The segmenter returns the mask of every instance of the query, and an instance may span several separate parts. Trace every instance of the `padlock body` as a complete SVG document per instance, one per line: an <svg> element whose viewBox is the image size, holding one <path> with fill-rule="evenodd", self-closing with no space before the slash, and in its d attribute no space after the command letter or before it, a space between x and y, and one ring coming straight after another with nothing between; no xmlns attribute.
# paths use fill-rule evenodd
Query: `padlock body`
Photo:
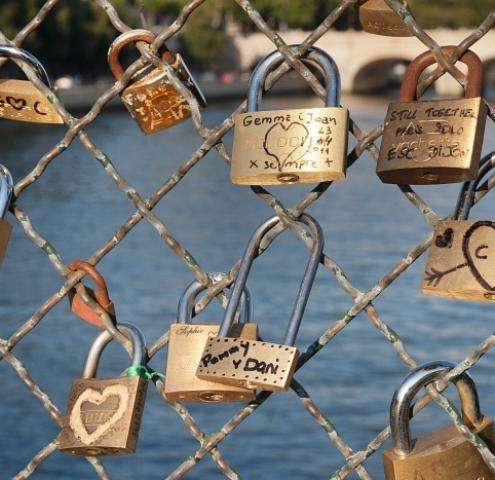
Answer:
<svg viewBox="0 0 495 480"><path fill-rule="evenodd" d="M394 37L407 37L413 35L397 13L390 8L384 0L366 0L359 8L359 20L364 30L370 33L378 35Z"/></svg>
<svg viewBox="0 0 495 480"><path fill-rule="evenodd" d="M388 109L377 167L377 174L384 183L403 184L443 184L467 181L475 179L477 175L484 135L487 112L486 106L481 97L467 99L451 100L440 100L391 103Z"/></svg>
<svg viewBox="0 0 495 480"><path fill-rule="evenodd" d="M199 378L234 385L271 391L285 391L289 388L298 359L299 353L296 347L260 341L251 341L239 338L225 337L210 337L205 347L196 373Z"/></svg>
<svg viewBox="0 0 495 480"><path fill-rule="evenodd" d="M344 179L346 174L346 161L348 137L348 110L340 107L299 109L249 112L236 116L235 121L231 171L231 180L234 184L251 185L272 185L294 183L312 183Z"/></svg>
<svg viewBox="0 0 495 480"><path fill-rule="evenodd" d="M495 480L495 475L484 462L481 456L475 447L465 439L455 426L450 426L416 440L412 451L409 455L402 457L392 450L385 452L382 457L384 465L386 480ZM493 422L490 418L485 417L476 431L493 451L495 441Z"/></svg>
<svg viewBox="0 0 495 480"><path fill-rule="evenodd" d="M436 226L433 240L426 265L422 286L422 293L431 295L478 301L495 302L495 222L487 221L450 221L440 221Z"/></svg>
<svg viewBox="0 0 495 480"><path fill-rule="evenodd" d="M52 104L30 81L12 79L14 80L0 80L0 118L29 122L52 124L62 124L63 120L57 112Z"/></svg>
<svg viewBox="0 0 495 480"><path fill-rule="evenodd" d="M12 229L12 226L4 219L0 217L0 266L4 259L8 245Z"/></svg>
<svg viewBox="0 0 495 480"><path fill-rule="evenodd" d="M73 383L70 395L64 424L60 437L59 449L65 453L88 456L105 455L115 455L133 453L137 442L146 395L148 381L138 376L111 379L78 379Z"/></svg>
<svg viewBox="0 0 495 480"><path fill-rule="evenodd" d="M223 384L196 377L196 369L199 364L203 350L209 337L217 335L219 328L218 324L191 324L177 323L171 325L168 349L165 383L165 395L169 401L215 403L248 402L255 398L254 390L244 387ZM257 325L253 323L235 324L230 331L233 336L245 339L256 340L258 335Z"/></svg>
<svg viewBox="0 0 495 480"><path fill-rule="evenodd" d="M72 311L78 316L87 322L102 328L102 322L98 314L85 303L75 289L71 289L68 294L69 301ZM102 304L101 299L97 299L96 295L93 289L85 287L87 292L91 299L97 303L107 312L114 323L116 322L115 308L113 302Z"/></svg>

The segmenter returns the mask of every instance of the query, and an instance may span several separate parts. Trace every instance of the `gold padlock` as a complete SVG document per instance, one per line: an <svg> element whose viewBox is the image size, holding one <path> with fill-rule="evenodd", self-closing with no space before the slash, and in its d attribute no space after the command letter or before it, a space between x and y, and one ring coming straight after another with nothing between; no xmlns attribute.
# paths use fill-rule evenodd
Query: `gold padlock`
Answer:
<svg viewBox="0 0 495 480"><path fill-rule="evenodd" d="M325 51L313 46L307 56L300 59L305 63L312 65L323 72L326 82L326 107L319 108L259 111L266 76L283 62L284 58L280 52L274 51L263 59L256 67L250 79L247 104L247 113L237 115L235 119L234 134L231 168L231 180L234 184L247 185L269 185L299 183L311 183L344 179L346 172L346 162L348 135L348 111L340 106L340 77L338 69L332 58Z"/></svg>
<svg viewBox="0 0 495 480"><path fill-rule="evenodd" d="M467 84L464 99L416 101L416 90L421 73L436 61L433 52L429 51L422 54L412 61L405 74L400 94L399 102L391 103L388 109L377 167L377 174L384 183L405 184L443 184L471 180L476 177L482 148L487 112L486 104L482 98L483 68L480 58L473 52L468 49L459 60L468 66ZM450 55L454 52L455 46L442 47L444 54Z"/></svg>
<svg viewBox="0 0 495 480"><path fill-rule="evenodd" d="M187 99L172 85L164 70L148 65L135 74L130 85L125 88L121 94L122 101L144 134L153 134L168 128L187 119L192 115ZM115 39L110 48L108 54L109 68L118 81L123 75L124 71L119 60L119 55L122 48L130 43L141 41L152 44L156 37L148 30L137 29L126 32ZM206 101L179 53L173 54L166 49L162 55L162 59L172 67L180 80L192 93L201 107L206 107Z"/></svg>
<svg viewBox="0 0 495 480"><path fill-rule="evenodd" d="M299 357L298 349L294 345L323 251L324 240L320 225L315 219L305 213L296 220L310 227L313 245L286 332L283 344L270 343L262 340L253 341L240 338L233 338L229 335L243 290L245 286L253 260L257 256L261 242L266 234L279 223L279 216L271 217L258 227L251 238L245 251L218 335L209 338L202 355L196 374L199 378L212 381L250 388L257 388L270 391L285 391L289 388Z"/></svg>
<svg viewBox="0 0 495 480"><path fill-rule="evenodd" d="M411 440L409 421L412 400L421 388L435 381L455 366L449 362L432 362L417 369L407 376L402 384L394 394L390 409L390 424L394 448L384 453L383 458L386 480L495 480L495 475L484 462L479 452L459 431L455 425L436 431L415 440ZM488 447L493 451L495 438L493 420L481 414L475 383L467 373L463 373L454 381L461 399L464 423L485 441Z"/></svg>
<svg viewBox="0 0 495 480"><path fill-rule="evenodd" d="M6 79L8 80L0 79L0 117L6 119L37 123L54 124L63 124L63 120L47 97L41 92L28 80ZM28 64L33 67L39 79L51 88L50 80L46 71L37 58L25 50L9 45L0 45L0 57L19 60Z"/></svg>
<svg viewBox="0 0 495 480"><path fill-rule="evenodd" d="M3 262L9 241L12 229L12 227L5 218L11 203L13 191L13 179L11 173L5 166L0 164L0 265Z"/></svg>
<svg viewBox="0 0 495 480"><path fill-rule="evenodd" d="M477 180L465 183L459 197L454 220L447 220L439 221L435 227L434 236L426 266L422 286L422 293L429 295L448 297L458 299L491 302L495 301L495 221L467 221L476 190L486 174L494 168L492 162L495 151L481 159L479 174Z"/></svg>
<svg viewBox="0 0 495 480"><path fill-rule="evenodd" d="M196 369L209 336L218 334L219 325L213 324L191 324L195 298L207 287L198 281L194 281L186 289L180 299L178 309L178 323L174 323L170 327L165 383L165 394L168 401L217 403L240 402L248 402L255 399L255 390L242 387L227 385L200 379L196 377ZM229 333L232 337L249 340L256 340L258 336L258 329L256 324L252 322L252 310L249 292L247 288L242 292L241 303L241 321L234 325ZM215 283L221 280L226 276L220 273L212 273L210 276Z"/></svg>
<svg viewBox="0 0 495 480"><path fill-rule="evenodd" d="M120 377L108 379L94 378L102 351L112 339L111 334L106 330L97 336L87 356L82 378L74 381L70 394L63 428L59 438L59 449L65 453L88 456L105 455L116 455L133 453L137 442L147 390L146 368L143 364L146 360L146 347L145 340L139 329L129 324L118 324L119 330L133 342L133 355L132 366Z"/></svg>
<svg viewBox="0 0 495 480"><path fill-rule="evenodd" d="M385 0L360 0L358 13L360 22L364 30L370 33L378 35L394 37L407 37L413 35L400 16L387 4ZM406 0L400 0L404 6L408 6Z"/></svg>

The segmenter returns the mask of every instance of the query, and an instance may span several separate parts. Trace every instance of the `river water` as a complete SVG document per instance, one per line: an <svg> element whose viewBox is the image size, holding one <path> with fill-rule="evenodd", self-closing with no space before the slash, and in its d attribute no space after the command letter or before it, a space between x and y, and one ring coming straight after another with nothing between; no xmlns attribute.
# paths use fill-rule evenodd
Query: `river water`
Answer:
<svg viewBox="0 0 495 480"><path fill-rule="evenodd" d="M395 186L381 184L374 172L374 163L367 153L348 172L348 180L337 183L308 211L320 221L326 237L325 252L341 265L356 288L366 291L431 230L426 221ZM387 423L390 398L407 370L385 338L362 313L296 375L313 399L354 451L362 449ZM76 140L71 148L51 163L42 178L24 193L19 202L41 235L49 239L65 261L86 257L107 240L134 210L131 201L120 191L90 154ZM230 185L228 167L215 152L210 152L165 199L155 211L176 238L207 271L226 271L241 255L251 233L273 211L245 187ZM231 466L245 479L326 479L343 464L342 456L293 392L276 394L247 419L219 447ZM382 318L402 337L410 354L419 362L444 359L458 362L494 330L492 306L423 296L419 293L425 258L420 259L374 302ZM150 342L164 332L174 320L179 295L193 277L185 264L163 242L156 231L144 221L98 266L107 280L120 322L130 322L140 327ZM96 142L110 157L119 171L144 197L152 193L201 143L189 122L152 137L142 136L126 112L106 111L87 129ZM63 411L72 379L80 375L86 351L96 331L76 319L64 299L14 351L35 380ZM154 388L150 388L136 455L103 460L113 479L163 479L199 448L178 415L162 401ZM42 251L33 245L17 223L1 273L0 304L0 336L7 339L63 282ZM58 433L58 428L6 361L0 365L1 384L0 479L10 478ZM285 232L255 264L249 282L255 309L255 318L265 339L277 341L282 335L301 276L307 251L293 234ZM1 160L18 180L34 167L38 159L63 136L63 128L2 122ZM298 340L302 350L337 320L353 305L329 272L320 267ZM37 479L96 478L91 466L83 459L53 453L32 475ZM370 129L384 117L387 100L349 97L343 100L363 129ZM495 387L493 381L493 353L487 354L473 370L484 412L495 414ZM190 405L190 410L206 433L216 432L236 411L236 406ZM453 208L458 185L416 188L438 214L445 215ZM447 420L446 415L433 404L415 418L413 432L419 435ZM127 366L128 360L117 344L110 347L103 357L100 374L111 376ZM208 480L223 477L208 455L185 478ZM310 187L306 186L271 188L287 206L296 203ZM205 122L212 127L234 109L234 103L216 104L204 111ZM220 322L222 311L215 301L200 317L202 322ZM473 210L473 218L492 218L491 195ZM374 478L383 478L380 455L373 456L364 464ZM309 99L271 100L266 106L308 105ZM495 148L492 122L488 123L484 151ZM162 350L150 365L163 372L166 355ZM229 149L233 138L225 137Z"/></svg>

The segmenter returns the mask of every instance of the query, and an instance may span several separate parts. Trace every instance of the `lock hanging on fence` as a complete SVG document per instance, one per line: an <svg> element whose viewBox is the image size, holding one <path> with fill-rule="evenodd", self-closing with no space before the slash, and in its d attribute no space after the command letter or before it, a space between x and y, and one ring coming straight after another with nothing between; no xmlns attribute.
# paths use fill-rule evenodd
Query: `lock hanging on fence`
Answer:
<svg viewBox="0 0 495 480"><path fill-rule="evenodd" d="M399 102L391 103L388 109L377 167L377 174L384 183L405 184L442 184L466 181L476 178L482 148L487 112L487 108L482 98L483 68L480 58L473 52L468 50L458 60L468 66L467 84L464 99L418 101L416 91L421 73L429 66L436 62L433 52L427 51L411 62L405 74L401 89ZM444 54L451 55L455 50L455 46L442 47Z"/></svg>
<svg viewBox="0 0 495 480"><path fill-rule="evenodd" d="M383 36L398 37L407 37L413 35L401 17L387 4L385 0L361 0L358 9L359 20L364 30L370 33ZM406 0L400 0L404 6L408 6Z"/></svg>
<svg viewBox="0 0 495 480"><path fill-rule="evenodd" d="M54 124L62 124L63 120L47 97L32 84L29 80L7 79L0 79L0 117L6 119L37 123ZM45 69L38 59L25 50L8 45L0 45L0 58L6 58L19 60L26 63L33 67L39 79L51 89L51 82Z"/></svg>
<svg viewBox="0 0 495 480"><path fill-rule="evenodd" d="M145 374L146 350L145 340L139 329L132 325L123 323L118 325L119 330L132 341L133 349L132 366L125 372L125 376L108 379L94 378L96 373L102 351L113 338L106 330L97 336L87 356L82 378L74 381L69 398L66 416L61 434L59 447L62 452L85 456L129 454L135 452L145 401L148 381Z"/></svg>
<svg viewBox="0 0 495 480"><path fill-rule="evenodd" d="M0 266L4 259L10 238L12 227L5 218L11 204L13 192L13 179L11 173L5 166L0 164Z"/></svg>
<svg viewBox="0 0 495 480"><path fill-rule="evenodd" d="M493 161L495 157L495 151L482 159L478 177L475 181L465 183L459 197L454 220L447 220L439 221L435 227L433 240L426 265L422 286L422 293L431 295L478 301L495 301L495 222L486 220L480 221L472 221L468 219L477 188L485 176L494 168Z"/></svg>
<svg viewBox="0 0 495 480"><path fill-rule="evenodd" d="M276 50L259 62L252 74L248 90L247 113L235 116L234 138L231 167L231 180L234 184L247 185L267 185L299 183L312 183L344 179L346 172L346 162L348 135L348 111L340 106L340 77L338 68L332 58L324 51L316 47L311 47L307 56L300 59L303 63L315 66L324 76L326 83L325 108L315 108L259 111L265 80L268 74L284 61L282 54Z"/></svg>
<svg viewBox="0 0 495 480"><path fill-rule="evenodd" d="M144 134L153 134L168 128L191 117L190 107L186 99L172 84L163 70L153 66L146 66L134 75L131 84L125 88L121 94L122 101ZM108 60L111 71L116 79L120 80L124 72L119 59L119 55L123 47L131 43L141 41L152 44L156 37L148 30L137 29L126 32L116 38L110 47L108 54ZM162 57L174 70L178 78L189 90L194 96L201 107L206 107L206 101L199 87L192 76L179 53L172 54L169 50L164 50Z"/></svg>
<svg viewBox="0 0 495 480"><path fill-rule="evenodd" d="M116 323L115 307L109 296L105 280L95 267L89 263L81 260L77 260L70 263L68 267L70 271L76 271L80 270L86 273L96 285L96 291L88 287L85 287L88 295L92 300L99 304L102 309L107 312L114 324ZM83 320L100 328L105 328L99 316L81 297L74 288L69 291L68 296L70 305L73 312Z"/></svg>
<svg viewBox="0 0 495 480"><path fill-rule="evenodd" d="M412 400L421 388L437 380L455 366L449 362L432 362L416 369L408 375L394 395L390 408L390 425L394 448L384 453L383 458L386 480L450 480L473 479L494 480L495 475L485 463L477 449L460 433L455 425L433 432L414 441L411 438L409 423ZM473 432L482 438L492 451L495 439L493 420L481 414L478 396L474 382L468 374L464 372L454 381L461 399L463 417L463 421Z"/></svg>
<svg viewBox="0 0 495 480"><path fill-rule="evenodd" d="M217 336L220 326L216 324L192 324L192 314L196 297L208 287L195 280L185 290L179 302L178 311L178 323L171 324L168 348L165 383L165 395L169 401L213 403L248 402L255 399L255 392L251 389L243 387L223 384L201 379L196 376L196 370L201 358L202 353L209 336ZM258 336L258 329L256 324L252 323L252 309L249 291L246 287L241 294L240 322L232 326L229 335L235 338L249 340L256 340ZM221 280L226 276L217 272L210 275L215 283Z"/></svg>
<svg viewBox="0 0 495 480"><path fill-rule="evenodd" d="M229 337L229 331L233 324L235 312L237 311L242 292L245 287L252 263L258 253L261 242L266 234L280 222L279 217L275 216L265 221L255 232L251 238L244 254L220 329L216 337L210 337L205 347L196 373L198 377L207 380L250 388L257 388L270 391L286 391L289 387L298 361L299 353L294 345L323 251L324 240L320 225L315 219L303 213L296 221L309 226L313 243L308 261L286 332L283 344L270 343L260 340L255 341Z"/></svg>

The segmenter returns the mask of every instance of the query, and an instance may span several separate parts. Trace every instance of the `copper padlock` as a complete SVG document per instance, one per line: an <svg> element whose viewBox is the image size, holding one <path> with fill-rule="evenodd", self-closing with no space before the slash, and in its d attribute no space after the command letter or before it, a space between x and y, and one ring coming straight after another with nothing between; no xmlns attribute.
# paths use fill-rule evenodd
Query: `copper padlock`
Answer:
<svg viewBox="0 0 495 480"><path fill-rule="evenodd" d="M125 88L121 94L122 101L144 134L153 134L168 128L187 119L191 116L191 111L187 100L172 84L163 70L152 66L147 66L135 74L130 85ZM155 40L155 36L148 30L137 29L126 32L115 39L108 52L108 58L110 69L117 80L121 78L124 72L119 59L119 55L122 48L130 43L141 41L151 44ZM172 67L180 80L192 93L201 107L206 107L206 100L179 53L172 54L169 50L165 50L162 55L162 59Z"/></svg>
<svg viewBox="0 0 495 480"><path fill-rule="evenodd" d="M422 293L429 295L449 297L456 299L491 302L495 301L495 220L470 221L468 218L477 188L486 174L494 168L492 161L495 151L482 159L478 177L475 181L465 183L461 191L454 219L439 221L435 227L434 236L426 266L422 286Z"/></svg>
<svg viewBox="0 0 495 480"><path fill-rule="evenodd" d="M11 173L5 166L0 164L0 266L3 261L6 253L12 229L12 227L5 218L11 204L13 192L13 179Z"/></svg>
<svg viewBox="0 0 495 480"><path fill-rule="evenodd" d="M76 271L80 270L86 273L96 285L96 292L89 287L85 287L89 297L100 305L101 308L107 312L113 322L116 323L116 317L114 304L109 297L108 290L104 279L94 266L87 262L81 260L77 260L70 263L68 267L70 271ZM69 302L73 312L83 320L100 328L105 328L99 316L80 296L73 287L68 293Z"/></svg>
<svg viewBox="0 0 495 480"><path fill-rule="evenodd" d="M251 238L244 254L226 311L218 335L210 337L202 354L196 375L202 379L250 388L257 388L270 391L286 391L289 387L300 355L295 343L302 319L322 254L324 243L323 233L317 221L307 214L303 214L296 220L310 227L313 242L310 255L288 325L283 344L270 343L262 340L253 341L229 337L229 331L233 324L235 312L237 311L242 291L245 287L252 263L258 253L260 245L265 235L273 228L279 224L279 216L272 217L259 226Z"/></svg>
<svg viewBox="0 0 495 480"><path fill-rule="evenodd" d="M324 51L316 47L311 47L306 57L300 58L304 63L312 65L322 72L326 82L326 99L324 108L314 108L259 111L266 76L283 62L284 58L280 52L274 51L263 59L256 67L251 77L248 90L247 113L235 116L234 138L231 167L231 180L234 184L247 185L275 185L297 183L311 183L344 179L346 174L346 162L348 135L348 111L340 106L340 77L338 68L332 58ZM299 45L292 45L293 49Z"/></svg>
<svg viewBox="0 0 495 480"><path fill-rule="evenodd" d="M479 452L459 431L455 425L449 426L412 441L409 424L412 401L421 388L437 380L455 366L449 362L432 362L416 369L408 375L394 395L390 408L390 424L394 448L384 453L383 458L386 480L495 480L495 475L484 462ZM493 420L481 414L477 392L474 382L466 372L454 380L460 396L462 405L463 421L475 434L479 435L492 451L494 447L495 435Z"/></svg>
<svg viewBox="0 0 495 480"><path fill-rule="evenodd" d="M74 381L71 390L68 403L67 412L59 439L59 449L65 453L88 456L129 454L135 452L147 390L147 379L140 373L146 360L146 347L145 340L139 329L129 324L119 324L118 329L128 338L132 340L133 348L132 366L126 371L125 376L108 379L94 379L103 348L112 340L111 334L106 330L97 336L87 356L82 378Z"/></svg>
<svg viewBox="0 0 495 480"><path fill-rule="evenodd" d="M0 79L0 117L6 119L37 123L54 124L63 124L63 120L54 107L52 101L36 88L30 81L26 80L8 79L9 80ZM39 79L51 89L51 83L46 71L37 58L25 50L9 45L0 45L0 57L19 60L28 64L33 67Z"/></svg>
<svg viewBox="0 0 495 480"><path fill-rule="evenodd" d="M407 70L402 85L399 102L391 103L388 109L376 172L383 183L408 184L440 184L460 182L476 178L483 142L487 112L486 104L482 98L483 68L480 58L473 52L468 50L458 59L468 67L467 85L464 99L417 101L416 90L421 73L436 61L433 52L427 51L412 61ZM455 50L454 46L442 47L444 54L451 55Z"/></svg>
<svg viewBox="0 0 495 480"><path fill-rule="evenodd" d="M165 396L170 401L216 403L239 402L248 402L255 399L255 392L251 389L236 386L221 384L196 378L196 369L209 336L218 334L219 324L191 324L195 298L207 287L198 281L194 281L186 289L180 299L178 309L178 323L171 324L168 348L165 383ZM244 289L241 299L240 321L233 326L229 334L236 338L256 340L258 335L257 325L252 322L252 310L249 291ZM209 275L214 282L221 281L226 275L219 273L214 273Z"/></svg>
<svg viewBox="0 0 495 480"><path fill-rule="evenodd" d="M378 35L394 37L407 37L413 35L400 16L387 4L385 0L361 0L358 12L360 22L364 30L370 33ZM400 0L404 6L408 6L406 0Z"/></svg>

